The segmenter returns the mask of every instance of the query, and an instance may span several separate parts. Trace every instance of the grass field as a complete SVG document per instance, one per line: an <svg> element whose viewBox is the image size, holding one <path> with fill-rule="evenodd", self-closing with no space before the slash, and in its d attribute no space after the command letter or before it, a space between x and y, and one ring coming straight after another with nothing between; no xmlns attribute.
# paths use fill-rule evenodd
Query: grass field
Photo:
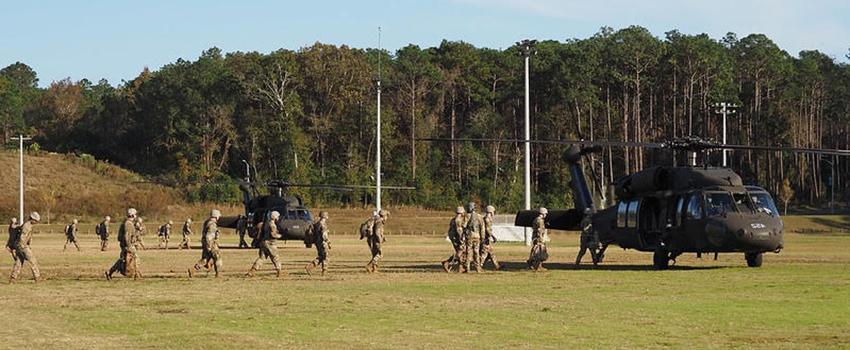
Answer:
<svg viewBox="0 0 850 350"><path fill-rule="evenodd" d="M850 235L839 233L787 234L785 252L766 255L763 268L746 268L742 255L721 255L719 261L683 255L670 271L651 271L651 255L611 248L604 266L575 268L570 264L576 252L577 236L571 233L553 234L549 272L536 273L523 270L528 248L519 244L497 244L497 255L508 265L504 271L465 275L443 273L438 262L449 255L450 245L437 235L402 235L390 233L381 274L369 275L362 269L368 258L366 245L351 235L335 233L332 238L331 271L327 276L308 276L302 267L313 258L316 251L291 242L278 246L287 274L277 280L268 266L255 279L243 278L257 252L250 250L224 249L224 278L201 277L188 280L186 270L199 258L199 250L186 251L149 249L140 253L145 280L136 282L120 277L108 283L101 276L119 254L114 241L108 252L98 252L95 236L81 233L82 252L62 252L63 235L37 233L33 247L47 280L34 285L26 268L21 282L0 286L0 308L4 326L0 327L0 348L57 348L80 349L115 348L415 348L419 349L450 348L812 348L850 348ZM812 219L827 228L846 223L844 218L789 218L788 228L812 226ZM0 261L0 271L7 275L12 261L8 255ZM235 237L228 231L223 240L226 247L235 245ZM156 246L155 237L146 237L148 247ZM432 225L426 217L423 225Z"/></svg>

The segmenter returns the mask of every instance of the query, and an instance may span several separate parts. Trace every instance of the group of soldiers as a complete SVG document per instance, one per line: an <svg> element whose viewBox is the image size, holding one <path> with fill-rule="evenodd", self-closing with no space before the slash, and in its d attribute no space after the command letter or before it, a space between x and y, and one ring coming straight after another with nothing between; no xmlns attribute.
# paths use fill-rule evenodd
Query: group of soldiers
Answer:
<svg viewBox="0 0 850 350"><path fill-rule="evenodd" d="M495 207L488 205L483 216L477 213L475 203L471 202L464 207L457 207L454 216L450 221L447 235L454 249L453 255L440 263L445 271L469 272L473 269L480 273L489 260L495 270L501 269L492 247L497 240L493 233ZM240 215L236 225L241 248L254 247L258 249L258 256L245 276L254 276L265 260L270 260L279 277L282 273L282 266L277 252L276 241L282 238L278 225L281 216L279 212L271 211L266 222L260 222L248 231L246 217ZM109 270L103 274L110 281L116 272L135 279L143 278L139 266L139 249L145 249L142 239L145 229L136 209L129 208L125 219L118 229L119 257ZM13 255L14 265L10 279L13 283L17 279L24 263L29 263L35 280L41 279L38 264L31 250L32 227L40 221L40 215L33 211L22 224L18 224L17 219L11 219L9 226L9 238L5 247ZM202 225L201 242L201 258L187 271L190 278L203 269L214 270L216 278L220 276L222 269L222 260L219 238L218 221L222 213L214 208ZM389 213L385 209L374 212L360 227L360 240L365 239L372 256L364 268L369 273L377 272L382 255L382 245L387 241L384 233ZM317 257L305 266L306 272L311 275L314 269L320 268L323 275L327 272L330 244L327 212L323 211L315 222L308 228L305 242L316 247ZM549 258L546 244L549 235L544 222L549 210L541 207L532 225L532 245L527 264L534 271L544 271L543 263ZM599 241L587 214L582 222L581 248L575 261L578 265L588 249L595 264L600 260L604 250L597 252ZM110 216L106 216L94 229L100 240L101 252L108 248ZM78 221L74 219L65 229L66 240L63 251L72 244L80 251L76 238ZM160 247L167 249L173 223L169 221L159 227ZM190 248L191 219L186 219L182 229L183 239L177 249ZM249 246L245 240L246 232L255 241Z"/></svg>
<svg viewBox="0 0 850 350"><path fill-rule="evenodd" d="M441 262L444 271L449 272L457 268L458 272L470 272L473 267L477 272L481 272L485 263L490 260L496 270L501 268L494 254L493 245L496 241L493 231L493 219L496 209L492 206L487 206L483 217L476 212L475 203L471 202L465 207L456 207L455 216L450 221L447 235L454 249L454 253L447 259Z"/></svg>

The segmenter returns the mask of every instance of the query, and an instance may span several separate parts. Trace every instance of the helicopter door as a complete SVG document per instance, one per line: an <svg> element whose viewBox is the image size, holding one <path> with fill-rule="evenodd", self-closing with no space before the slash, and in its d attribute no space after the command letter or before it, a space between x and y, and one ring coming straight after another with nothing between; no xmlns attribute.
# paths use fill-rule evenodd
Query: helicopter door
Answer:
<svg viewBox="0 0 850 350"><path fill-rule="evenodd" d="M661 213L659 201L657 198L650 197L643 199L639 212L638 225L639 223L638 232L641 242L644 247L652 247L658 244L661 236L660 217Z"/></svg>

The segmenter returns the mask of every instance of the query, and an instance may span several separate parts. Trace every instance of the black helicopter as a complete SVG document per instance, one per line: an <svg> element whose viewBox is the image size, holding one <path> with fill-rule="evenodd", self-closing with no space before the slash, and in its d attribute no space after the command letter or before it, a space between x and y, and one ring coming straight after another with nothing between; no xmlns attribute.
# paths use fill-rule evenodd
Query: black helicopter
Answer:
<svg viewBox="0 0 850 350"><path fill-rule="evenodd" d="M570 186L574 204L572 209L550 209L545 221L547 228L566 230L579 230L583 218L587 214L603 248L597 256L602 257L606 248L612 244L628 249L654 253L653 264L656 269L667 269L670 262L683 253L716 253L744 253L748 267L761 267L764 252L779 252L784 248L782 219L768 191L758 186L745 186L740 176L728 168L690 165L686 166L655 166L620 178L613 184L617 204L607 208L598 208L588 186L581 159L606 147L619 146L657 148L690 152L696 160L696 153L701 152L705 161L707 151L724 149L783 151L838 156L850 156L850 151L786 147L724 145L697 138L685 138L663 143L566 141L529 141L533 143L562 144L570 145L563 155L563 160L568 164L571 176ZM530 227L538 214L536 210L518 211L515 221L515 226ZM503 142L525 142L519 140L467 139L454 141ZM445 139L426 139L434 141Z"/></svg>

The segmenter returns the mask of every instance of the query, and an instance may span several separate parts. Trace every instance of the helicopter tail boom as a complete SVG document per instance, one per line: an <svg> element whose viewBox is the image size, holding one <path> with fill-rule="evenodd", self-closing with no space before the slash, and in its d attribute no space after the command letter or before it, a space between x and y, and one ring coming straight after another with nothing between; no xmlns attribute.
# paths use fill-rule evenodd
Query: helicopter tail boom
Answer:
<svg viewBox="0 0 850 350"><path fill-rule="evenodd" d="M583 216L583 212L576 209L568 209L566 210L550 210L547 215L546 220L546 227L551 229L566 230L578 230ZM534 210L524 210L517 212L515 220L515 226L524 227L532 227L533 221L538 215L538 211Z"/></svg>

